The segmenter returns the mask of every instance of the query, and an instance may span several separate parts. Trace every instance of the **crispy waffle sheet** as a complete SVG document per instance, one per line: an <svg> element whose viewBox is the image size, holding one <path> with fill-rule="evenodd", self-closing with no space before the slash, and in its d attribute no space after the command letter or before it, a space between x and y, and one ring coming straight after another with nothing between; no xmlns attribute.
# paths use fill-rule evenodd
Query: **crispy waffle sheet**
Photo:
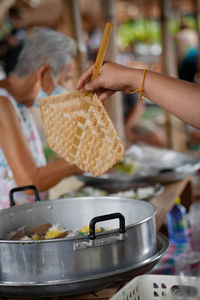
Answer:
<svg viewBox="0 0 200 300"><path fill-rule="evenodd" d="M46 140L49 147L69 162L77 166L84 171L91 173L95 176L99 176L110 169L124 154L124 147L104 107L96 94L92 98L84 92L73 91L66 94L63 94L40 99L39 101L43 125L45 130Z"/></svg>

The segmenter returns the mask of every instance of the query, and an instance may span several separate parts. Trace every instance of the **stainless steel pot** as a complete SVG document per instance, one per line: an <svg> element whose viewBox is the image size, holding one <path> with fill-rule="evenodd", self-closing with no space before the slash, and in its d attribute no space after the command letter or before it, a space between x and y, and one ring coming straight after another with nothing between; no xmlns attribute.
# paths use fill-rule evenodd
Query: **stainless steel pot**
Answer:
<svg viewBox="0 0 200 300"><path fill-rule="evenodd" d="M76 198L62 199L42 202L38 201L34 203L21 206L16 206L0 211L0 283L12 285L56 284L56 283L80 281L93 276L102 276L120 271L134 265L138 265L154 256L157 250L157 239L155 219L155 208L147 202L125 198L109 197L82 197ZM90 236L85 236L54 240L36 241L29 241L25 242L4 240L8 233L15 230L20 227L26 225L27 230L30 231L35 227L46 222L53 223L58 223L67 228L74 231L83 226L90 223ZM95 235L94 228L99 221L105 228L114 228L113 230ZM13 193L11 193L11 201L14 205Z"/></svg>

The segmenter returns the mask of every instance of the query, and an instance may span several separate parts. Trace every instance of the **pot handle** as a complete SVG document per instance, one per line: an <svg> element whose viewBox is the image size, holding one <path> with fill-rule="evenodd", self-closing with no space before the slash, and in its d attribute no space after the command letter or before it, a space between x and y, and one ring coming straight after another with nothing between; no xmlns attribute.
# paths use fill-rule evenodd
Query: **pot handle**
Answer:
<svg viewBox="0 0 200 300"><path fill-rule="evenodd" d="M33 190L35 195L35 202L40 201L41 201L39 194L39 192L36 186L34 185L29 185L27 186L17 187L10 190L9 194L10 202L10 206L15 206L14 195L14 193L27 190Z"/></svg>
<svg viewBox="0 0 200 300"><path fill-rule="evenodd" d="M90 233L89 234L89 238L90 240L94 240L96 239L95 228L96 223L109 220L118 219L119 219L119 233L122 234L126 233L125 222L125 217L120 213L113 213L111 214L103 215L95 217L90 221L89 226Z"/></svg>

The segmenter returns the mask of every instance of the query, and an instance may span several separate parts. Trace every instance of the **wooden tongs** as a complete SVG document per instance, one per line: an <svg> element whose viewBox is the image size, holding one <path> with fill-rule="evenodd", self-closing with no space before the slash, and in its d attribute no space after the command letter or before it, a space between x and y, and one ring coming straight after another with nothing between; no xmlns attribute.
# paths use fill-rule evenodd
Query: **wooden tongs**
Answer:
<svg viewBox="0 0 200 300"><path fill-rule="evenodd" d="M91 81L98 77L100 72L101 67L103 63L107 48L109 41L113 26L114 25L108 22L105 27L103 35L99 49L97 55L93 71L91 78ZM93 95L93 92L89 92L88 94L92 99Z"/></svg>

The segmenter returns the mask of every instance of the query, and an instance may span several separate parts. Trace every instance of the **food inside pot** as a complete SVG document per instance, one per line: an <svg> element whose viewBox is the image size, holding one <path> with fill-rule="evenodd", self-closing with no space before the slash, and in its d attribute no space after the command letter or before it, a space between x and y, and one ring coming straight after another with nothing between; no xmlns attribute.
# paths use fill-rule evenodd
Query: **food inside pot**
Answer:
<svg viewBox="0 0 200 300"><path fill-rule="evenodd" d="M17 231L11 232L9 233L5 239L8 240L16 240L22 241L41 240L58 239L62 238L80 236L87 235L89 232L89 226L85 225L74 232L67 229L58 224L54 224L46 223L40 225L35 228L29 233L26 232L26 226L21 227L16 230ZM96 226L95 231L97 233L104 232L110 230L103 227L100 227Z"/></svg>

